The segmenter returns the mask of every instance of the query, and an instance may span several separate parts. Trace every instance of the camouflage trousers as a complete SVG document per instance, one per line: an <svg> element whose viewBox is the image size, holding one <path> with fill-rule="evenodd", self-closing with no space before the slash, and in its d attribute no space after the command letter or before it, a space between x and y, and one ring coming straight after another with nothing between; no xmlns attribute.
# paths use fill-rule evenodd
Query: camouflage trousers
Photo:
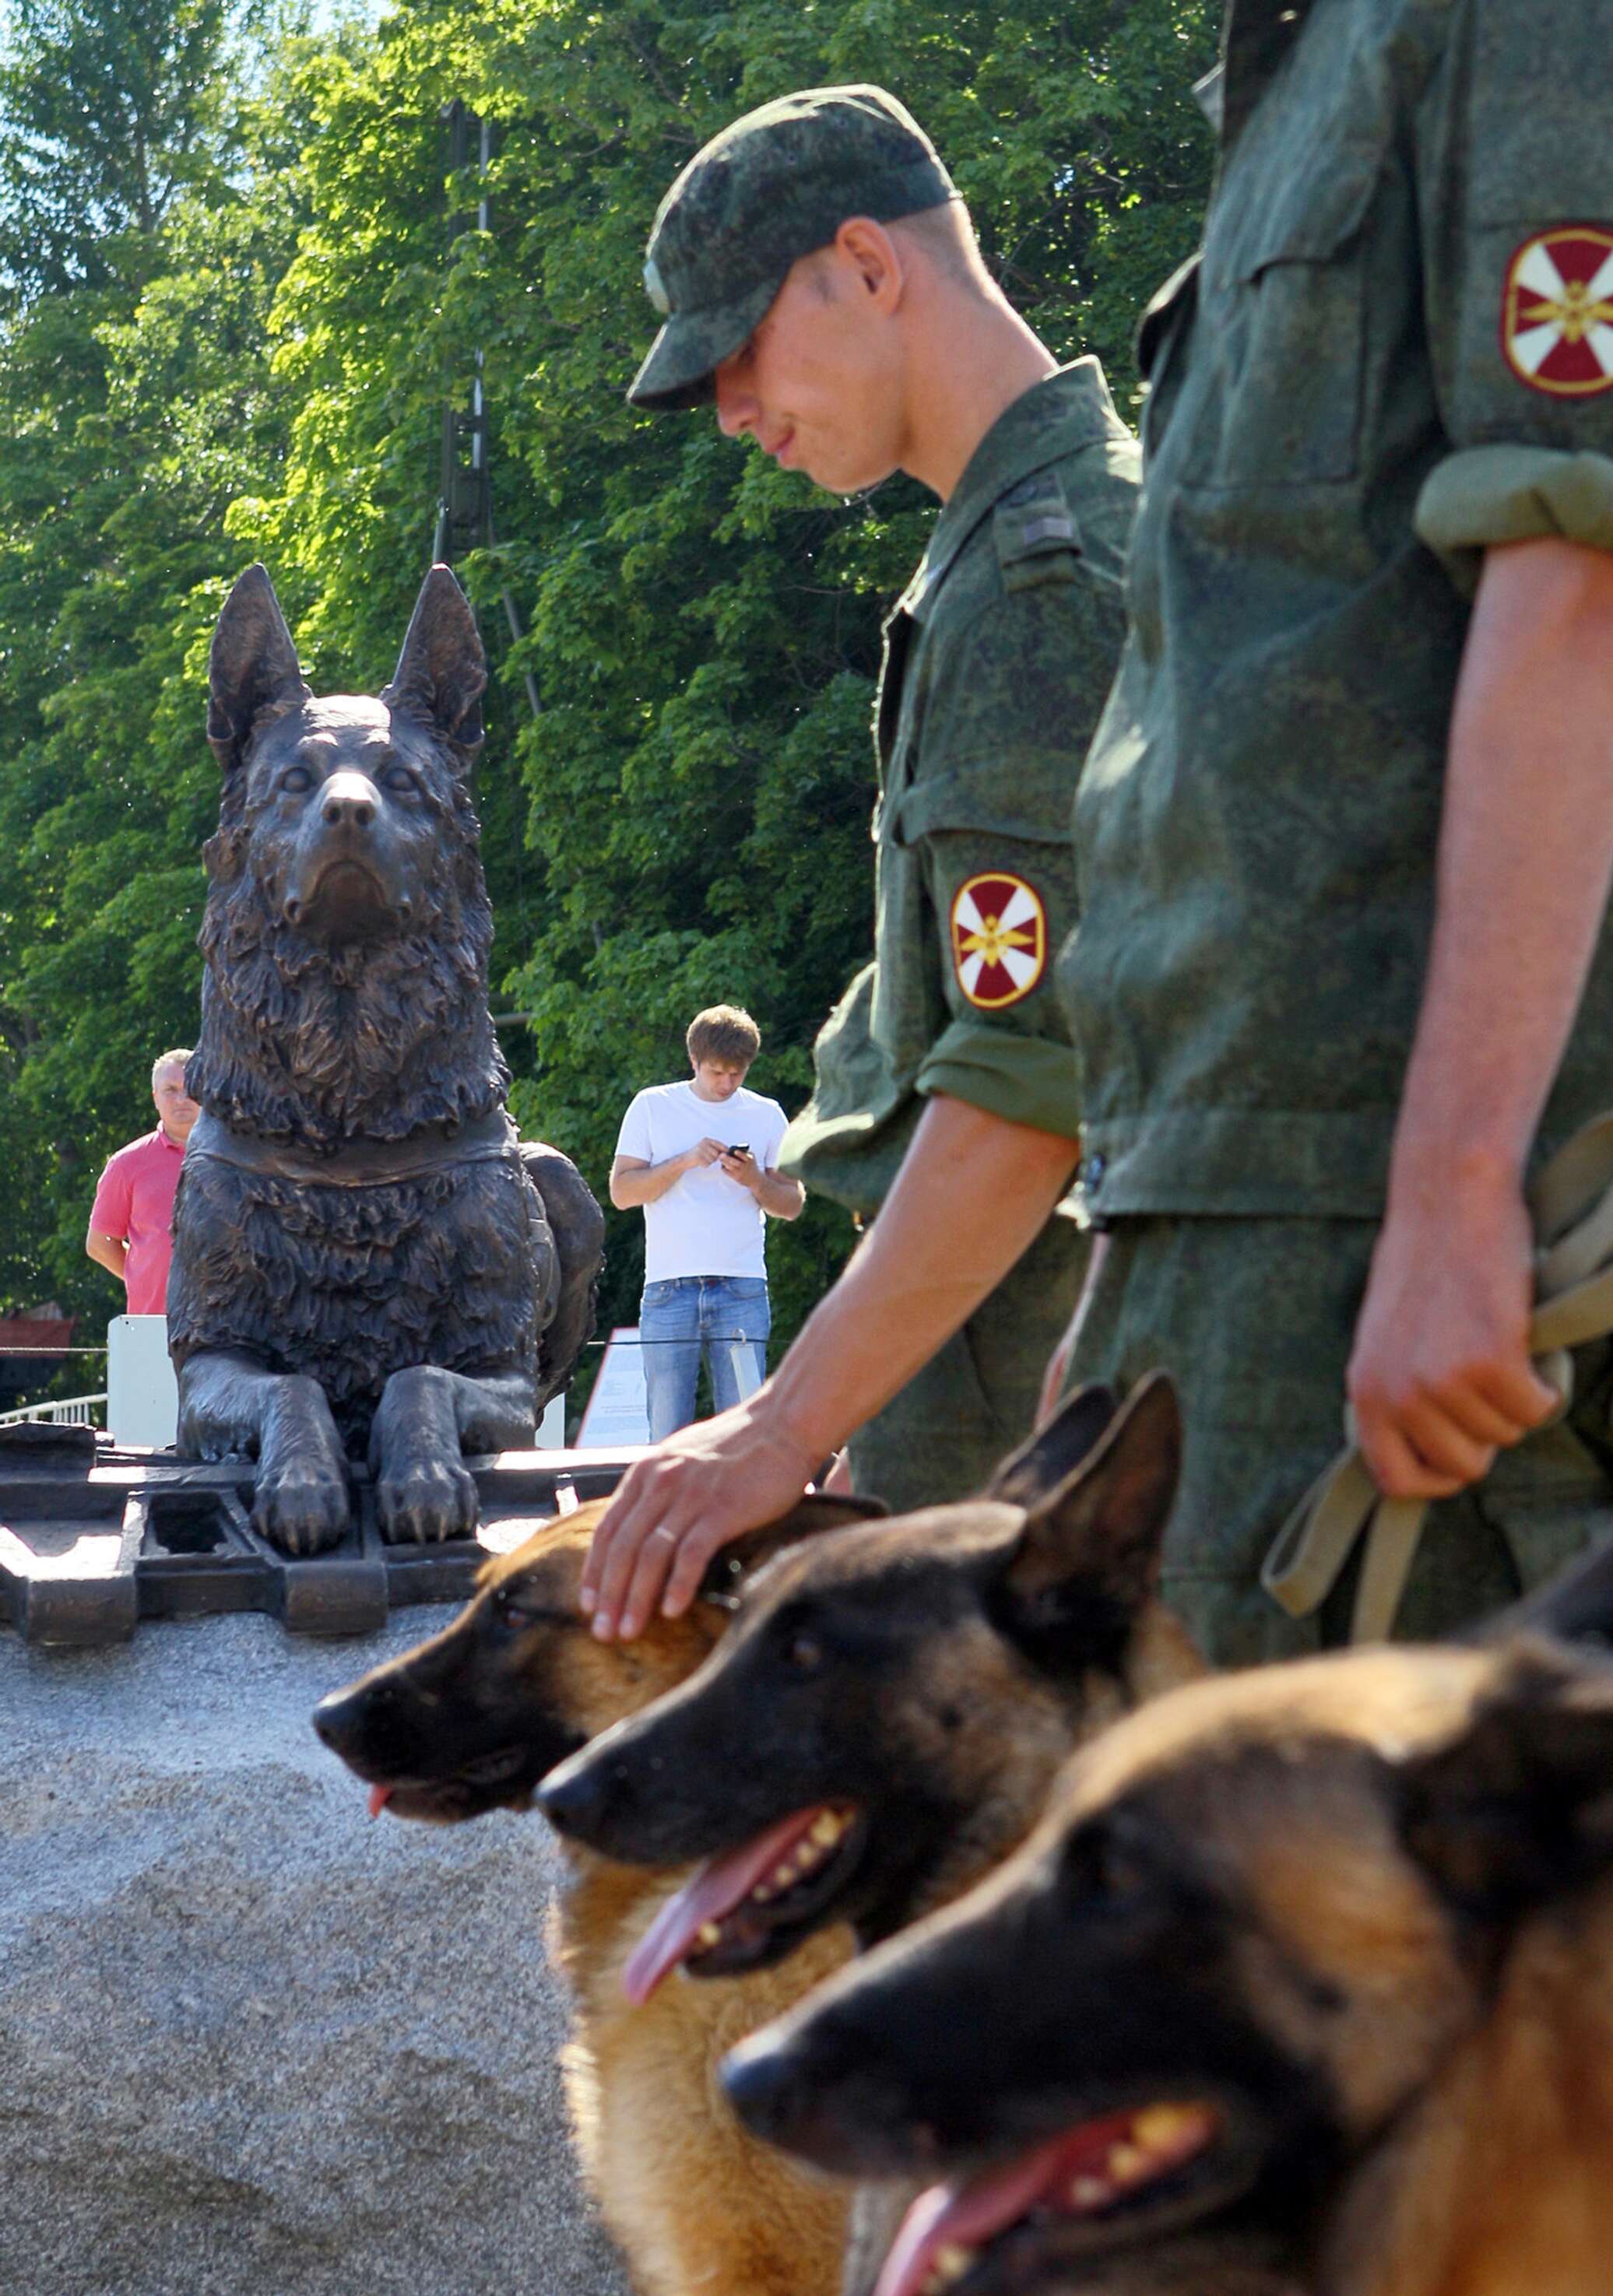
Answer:
<svg viewBox="0 0 1613 2296"><path fill-rule="evenodd" d="M1170 1371L1181 1396L1187 1437L1182 1484L1166 1538L1164 1595L1216 1664L1231 1667L1293 1656L1347 1641L1359 1554L1315 1617L1294 1620L1260 1587L1260 1565L1286 1519L1343 1445L1346 1367L1378 1227L1369 1220L1192 1218L1121 1219L1109 1230L1089 1289L1067 1382L1107 1381L1121 1392L1154 1367ZM1506 1604L1589 1546L1613 1536L1613 1447L1608 1435L1613 1350L1604 1343L1576 1354L1576 1403L1568 1416L1502 1455L1483 1484L1431 1508L1395 1627L1397 1639L1434 1639Z"/></svg>
<svg viewBox="0 0 1613 2296"><path fill-rule="evenodd" d="M1054 1217L967 1324L850 1443L854 1488L884 1499L897 1513L957 1500L981 1489L1001 1458L1030 1432L1049 1357L1062 1335L1080 1293L1090 1252L1090 1239L1071 1218Z"/></svg>

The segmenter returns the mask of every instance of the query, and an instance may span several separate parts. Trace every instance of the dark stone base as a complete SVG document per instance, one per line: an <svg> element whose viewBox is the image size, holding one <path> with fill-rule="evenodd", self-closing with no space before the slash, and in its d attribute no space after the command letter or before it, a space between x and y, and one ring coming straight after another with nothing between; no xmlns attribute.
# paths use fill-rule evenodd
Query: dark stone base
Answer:
<svg viewBox="0 0 1613 2296"><path fill-rule="evenodd" d="M30 1644L88 1646L126 1640L142 1619L192 1619L242 1611L267 1612L296 1634L343 1635L372 1632L401 1606L465 1601L487 1555L518 1544L539 1521L613 1490L638 1452L517 1451L467 1460L481 1503L477 1537L428 1546L387 1544L377 1530L374 1492L363 1466L351 1467L352 1524L338 1546L314 1557L284 1555L251 1526L255 1462L243 1457L209 1464L177 1462L169 1453L120 1448L86 1429L30 1426L0 1431L0 1622L15 1627Z"/></svg>

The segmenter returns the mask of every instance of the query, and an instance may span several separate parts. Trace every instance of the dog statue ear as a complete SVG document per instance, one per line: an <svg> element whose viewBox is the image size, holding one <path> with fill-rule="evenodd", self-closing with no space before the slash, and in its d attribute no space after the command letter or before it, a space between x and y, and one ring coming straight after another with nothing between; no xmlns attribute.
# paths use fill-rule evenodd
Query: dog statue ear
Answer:
<svg viewBox="0 0 1613 2296"><path fill-rule="evenodd" d="M379 698L389 706L426 725L470 758L479 750L484 736L479 700L488 682L485 655L470 604L449 567L440 563L432 567L420 590L393 676Z"/></svg>
<svg viewBox="0 0 1613 2296"><path fill-rule="evenodd" d="M784 1516L720 1547L709 1564L700 1589L701 1598L731 1608L745 1579L786 1547L819 1534L886 1516L889 1511L883 1501L870 1496L808 1493Z"/></svg>
<svg viewBox="0 0 1613 2296"><path fill-rule="evenodd" d="M1517 1917L1613 1866L1613 1667L1540 1643L1521 1641L1498 1652L1498 1677L1454 1739L1402 1763L1401 1836L1409 1852L1431 1874L1443 1894L1468 1915L1491 1922Z"/></svg>
<svg viewBox="0 0 1613 2296"><path fill-rule="evenodd" d="M1000 1464L988 1486L986 1496L1029 1508L1068 1478L1105 1435L1119 1407L1112 1390L1096 1383L1084 1387L1062 1402L1044 1424L1023 1445Z"/></svg>
<svg viewBox="0 0 1613 2296"><path fill-rule="evenodd" d="M253 733L309 699L311 690L303 678L293 643L265 566L256 562L237 578L220 612L210 651L208 738L222 769L227 775L239 767Z"/></svg>
<svg viewBox="0 0 1613 2296"><path fill-rule="evenodd" d="M998 1596L1004 1628L1023 1641L1051 1640L1054 1651L1077 1659L1091 1650L1121 1648L1157 1582L1162 1539L1180 1476L1182 1439L1180 1409L1173 1382L1157 1372L1139 1384L1075 1471L1034 1501L1008 1558Z"/></svg>

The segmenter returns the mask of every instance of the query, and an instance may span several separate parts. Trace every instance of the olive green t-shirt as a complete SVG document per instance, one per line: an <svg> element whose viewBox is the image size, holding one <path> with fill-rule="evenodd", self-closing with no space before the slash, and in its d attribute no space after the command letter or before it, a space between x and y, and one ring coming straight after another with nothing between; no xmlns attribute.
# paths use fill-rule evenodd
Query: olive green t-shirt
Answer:
<svg viewBox="0 0 1613 2296"><path fill-rule="evenodd" d="M1009 406L980 443L941 513L918 570L888 620L875 726L876 760L875 961L855 978L817 1041L815 1095L785 1136L779 1167L859 1213L873 1212L887 1193L927 1095L945 1094L1023 1125L1077 1139L1081 1118L1068 1024L1055 983L1053 956L1075 920L1071 811L1078 774L1120 653L1123 555L1136 496L1138 447L1115 412L1099 363L1088 357L1046 378Z"/></svg>
<svg viewBox="0 0 1613 2296"><path fill-rule="evenodd" d="M1074 1014L1082 1075L1086 1199L1094 1213L1378 1214L1428 951L1448 728L1480 556L1486 545L1546 534L1613 549L1613 0L1231 0L1220 88L1222 159L1198 258L1168 284L1144 320L1146 481L1128 570L1130 637L1082 780L1075 815L1082 922L1059 965ZM1540 1138L1545 1151L1613 1095L1613 952L1604 933Z"/></svg>

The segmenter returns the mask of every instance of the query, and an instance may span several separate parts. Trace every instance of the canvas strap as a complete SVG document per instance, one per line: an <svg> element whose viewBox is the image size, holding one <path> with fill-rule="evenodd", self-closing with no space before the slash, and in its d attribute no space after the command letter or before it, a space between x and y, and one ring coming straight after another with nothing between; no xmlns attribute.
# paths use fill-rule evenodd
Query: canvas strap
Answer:
<svg viewBox="0 0 1613 2296"><path fill-rule="evenodd" d="M1313 1614L1332 1591L1360 1541L1364 1546L1350 1634L1356 1644L1389 1637L1424 1527L1428 1502L1387 1498L1377 1489L1355 1445L1352 1415L1346 1411L1347 1446L1305 1496L1284 1525L1262 1566L1262 1585L1296 1619ZM1547 1164L1529 1193L1535 1239L1535 1302L1528 1339L1535 1372L1559 1394L1559 1415L1568 1407L1573 1390L1572 1348L1613 1333L1613 1117L1612 1111L1589 1122Z"/></svg>

